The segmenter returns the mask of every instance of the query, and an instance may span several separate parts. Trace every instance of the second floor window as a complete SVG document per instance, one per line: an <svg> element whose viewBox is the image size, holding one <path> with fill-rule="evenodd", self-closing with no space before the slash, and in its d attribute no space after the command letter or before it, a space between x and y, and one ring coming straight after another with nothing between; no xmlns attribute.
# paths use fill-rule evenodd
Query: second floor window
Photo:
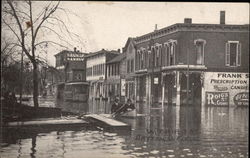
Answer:
<svg viewBox="0 0 250 158"><path fill-rule="evenodd" d="M226 44L226 48L225 61L225 65L228 66L240 66L241 64L241 43L238 42L240 41L228 41Z"/></svg>
<svg viewBox="0 0 250 158"><path fill-rule="evenodd" d="M205 64L204 63L204 49L206 42L207 41L200 39L198 39L194 41L194 43L196 47L196 64L201 65Z"/></svg>

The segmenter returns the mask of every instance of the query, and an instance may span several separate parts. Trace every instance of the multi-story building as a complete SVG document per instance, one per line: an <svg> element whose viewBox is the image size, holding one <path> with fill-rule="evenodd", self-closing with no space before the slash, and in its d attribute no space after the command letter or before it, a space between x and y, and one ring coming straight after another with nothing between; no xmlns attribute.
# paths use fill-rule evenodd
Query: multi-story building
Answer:
<svg viewBox="0 0 250 158"><path fill-rule="evenodd" d="M56 61L56 68L58 71L59 72L58 75L56 83L57 83L57 97L59 98L61 97L64 90L65 83L74 82L82 82L86 81L86 61L85 59L86 53L83 53L75 49L74 47L74 51L72 51L64 50L55 55Z"/></svg>
<svg viewBox="0 0 250 158"><path fill-rule="evenodd" d="M87 69L86 74L86 80L90 82L90 88L89 93L90 99L98 99L103 98L101 99L107 98L108 94L106 88L105 86L104 88L104 81L106 80L107 74L107 70L106 63L111 60L115 57L121 53L118 51L108 51L104 49L101 50L93 53L88 54L86 57L86 65Z"/></svg>
<svg viewBox="0 0 250 158"><path fill-rule="evenodd" d="M126 66L125 73L124 78L125 76L125 93L126 99L132 99L134 102L135 98L135 95L137 87L136 89L135 86L135 54L136 50L135 46L135 42L133 38L128 38L128 39L123 49L123 53L124 53L126 57L125 60Z"/></svg>
<svg viewBox="0 0 250 158"><path fill-rule="evenodd" d="M72 51L64 50L55 55L56 59L56 69L60 71L61 72L61 76L59 80L59 82L63 82L82 81L86 81L86 66L85 57L86 53L83 53L76 50L76 48Z"/></svg>
<svg viewBox="0 0 250 158"><path fill-rule="evenodd" d="M106 63L107 69L107 77L105 83L106 89L106 93L110 99L114 99L116 96L119 97L124 101L125 97L125 74L126 68L125 53L122 53L120 54L108 62Z"/></svg>
<svg viewBox="0 0 250 158"><path fill-rule="evenodd" d="M136 98L140 101L147 101L153 105L159 105L165 102L178 105L182 103L188 103L188 98L197 103L202 102L203 104L226 105L240 103L248 99L248 86L249 48L249 25L229 25L225 24L225 13L223 10L220 15L220 24L198 24L192 23L192 19L186 18L183 23L178 23L135 38L136 51L135 58L135 63L136 85L137 89ZM236 84L233 88L230 82Z"/></svg>

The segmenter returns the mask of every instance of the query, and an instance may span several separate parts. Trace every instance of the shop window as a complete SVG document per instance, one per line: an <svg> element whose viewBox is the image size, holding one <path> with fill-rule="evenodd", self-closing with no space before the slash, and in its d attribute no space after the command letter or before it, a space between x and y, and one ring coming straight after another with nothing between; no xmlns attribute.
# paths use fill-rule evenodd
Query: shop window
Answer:
<svg viewBox="0 0 250 158"><path fill-rule="evenodd" d="M240 41L228 41L226 44L226 53L225 58L226 66L240 66L241 64L241 43L238 42Z"/></svg>

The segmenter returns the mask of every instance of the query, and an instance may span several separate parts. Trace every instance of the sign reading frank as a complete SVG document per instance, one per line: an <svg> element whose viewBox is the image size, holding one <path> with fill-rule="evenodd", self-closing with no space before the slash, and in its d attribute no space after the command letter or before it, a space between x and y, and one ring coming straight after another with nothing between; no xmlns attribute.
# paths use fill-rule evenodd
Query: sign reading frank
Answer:
<svg viewBox="0 0 250 158"><path fill-rule="evenodd" d="M227 102L227 106L236 106L249 105L249 73L227 72L205 72L204 75L204 91L202 101L207 105L220 106L225 105Z"/></svg>
<svg viewBox="0 0 250 158"><path fill-rule="evenodd" d="M206 92L206 105L213 106L228 106L229 104L229 93L227 92Z"/></svg>

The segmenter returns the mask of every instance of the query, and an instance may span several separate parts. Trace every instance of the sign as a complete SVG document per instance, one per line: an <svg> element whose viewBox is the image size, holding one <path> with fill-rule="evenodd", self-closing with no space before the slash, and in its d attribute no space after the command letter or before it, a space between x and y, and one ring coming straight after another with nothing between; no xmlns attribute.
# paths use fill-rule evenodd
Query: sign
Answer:
<svg viewBox="0 0 250 158"><path fill-rule="evenodd" d="M221 102L217 100L214 98L219 96L216 95L228 93L229 106L230 105L238 105L236 106L245 105L250 105L248 104L249 84L249 73L226 72L225 72L205 72L204 75L204 91L202 100L208 105L216 105L216 101ZM225 103L220 103L223 104Z"/></svg>
<svg viewBox="0 0 250 158"><path fill-rule="evenodd" d="M158 84L159 82L159 81L158 77L155 77L154 80L154 84Z"/></svg>
<svg viewBox="0 0 250 158"><path fill-rule="evenodd" d="M206 92L206 105L213 106L228 106L229 104L229 93L227 92Z"/></svg>
<svg viewBox="0 0 250 158"><path fill-rule="evenodd" d="M125 84L125 79L121 79L121 96L125 96L125 87L126 89Z"/></svg>
<svg viewBox="0 0 250 158"><path fill-rule="evenodd" d="M241 92L243 93L239 93L235 95L233 99L235 104L240 106L243 105L249 105L249 93L245 92Z"/></svg>

